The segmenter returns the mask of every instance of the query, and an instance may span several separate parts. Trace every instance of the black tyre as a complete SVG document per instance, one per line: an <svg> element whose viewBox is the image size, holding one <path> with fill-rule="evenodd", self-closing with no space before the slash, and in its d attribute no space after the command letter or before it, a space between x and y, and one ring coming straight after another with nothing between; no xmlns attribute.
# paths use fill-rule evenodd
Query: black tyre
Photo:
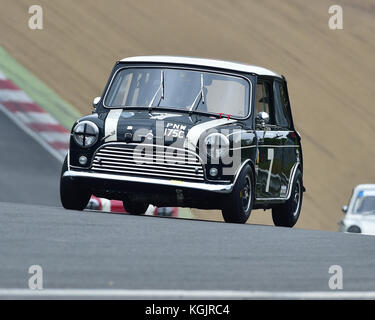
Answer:
<svg viewBox="0 0 375 320"><path fill-rule="evenodd" d="M275 226L289 227L293 227L296 223L300 215L302 205L303 193L303 186L302 173L298 168L293 181L291 195L288 201L283 204L275 206L272 210L272 216Z"/></svg>
<svg viewBox="0 0 375 320"><path fill-rule="evenodd" d="M67 165L67 156L64 161L61 173L60 184L60 197L62 205L66 209L75 210L79 210L81 211L85 209L89 201L91 194L82 184L78 184L68 180L62 178L64 172L68 170Z"/></svg>
<svg viewBox="0 0 375 320"><path fill-rule="evenodd" d="M143 202L137 201L128 200L124 200L123 203L124 208L126 211L128 213L132 215L143 215L147 211L149 204Z"/></svg>
<svg viewBox="0 0 375 320"><path fill-rule="evenodd" d="M246 223L246 222L250 216L254 201L254 176L250 166L246 165L242 170L232 191L232 193L225 198L225 203L223 204L222 213L225 222L236 223Z"/></svg>
<svg viewBox="0 0 375 320"><path fill-rule="evenodd" d="M357 226L355 225L353 225L351 226L347 229L348 234L349 233L361 233L361 229Z"/></svg>

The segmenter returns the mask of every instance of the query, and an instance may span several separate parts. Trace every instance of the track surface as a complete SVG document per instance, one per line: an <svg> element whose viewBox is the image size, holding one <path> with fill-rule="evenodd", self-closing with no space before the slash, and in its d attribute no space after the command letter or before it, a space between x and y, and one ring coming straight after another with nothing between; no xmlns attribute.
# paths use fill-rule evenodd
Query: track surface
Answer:
<svg viewBox="0 0 375 320"><path fill-rule="evenodd" d="M328 291L329 267L338 264L344 268L344 290L375 290L375 237L293 229L289 229L252 225L239 225L214 222L110 214L90 211L80 212L63 210L60 206L58 197L59 163L6 117L0 113L0 145L2 152L0 158L0 288L28 288L28 266L36 264L42 266L44 274L44 288L117 289L234 290L299 291Z"/></svg>
<svg viewBox="0 0 375 320"><path fill-rule="evenodd" d="M86 211L82 212L68 211L54 207L0 203L0 288L27 288L29 265L37 264L43 267L45 288L157 289L304 291L328 291L328 268L337 263L344 268L344 290L375 290L375 277L373 272L375 264L374 237L324 232L251 225L237 225L214 222L122 215Z"/></svg>
<svg viewBox="0 0 375 320"><path fill-rule="evenodd" d="M51 205L56 206L60 204L59 195L59 178L61 166L56 159L32 138L19 128L4 114L0 111L0 176L0 201L7 201L21 203Z"/></svg>

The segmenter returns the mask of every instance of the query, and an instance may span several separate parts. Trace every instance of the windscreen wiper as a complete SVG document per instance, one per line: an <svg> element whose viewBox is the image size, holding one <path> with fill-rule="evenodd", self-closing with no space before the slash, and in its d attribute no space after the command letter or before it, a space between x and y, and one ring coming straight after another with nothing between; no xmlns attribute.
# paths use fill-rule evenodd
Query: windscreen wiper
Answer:
<svg viewBox="0 0 375 320"><path fill-rule="evenodd" d="M201 87L199 92L194 101L190 107L189 110L189 114L193 114L192 113L199 104L199 102L201 99L203 104L205 103L204 88L204 81L203 74L201 74Z"/></svg>
<svg viewBox="0 0 375 320"><path fill-rule="evenodd" d="M160 90L161 90L161 97L158 104L159 105L161 100L164 99L164 72L165 71L161 70L161 80L160 85L154 95L148 107L150 113L152 110L152 106Z"/></svg>

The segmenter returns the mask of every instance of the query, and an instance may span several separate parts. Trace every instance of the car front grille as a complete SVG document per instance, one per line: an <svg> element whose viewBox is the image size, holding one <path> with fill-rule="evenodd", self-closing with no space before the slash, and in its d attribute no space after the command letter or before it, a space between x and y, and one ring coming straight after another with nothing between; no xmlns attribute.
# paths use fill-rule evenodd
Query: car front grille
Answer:
<svg viewBox="0 0 375 320"><path fill-rule="evenodd" d="M204 173L202 165L197 155L187 150L155 145L138 145L132 144L113 143L102 146L96 153L92 163L91 170L95 172L127 175L163 179L173 179L187 181L200 182L204 181Z"/></svg>

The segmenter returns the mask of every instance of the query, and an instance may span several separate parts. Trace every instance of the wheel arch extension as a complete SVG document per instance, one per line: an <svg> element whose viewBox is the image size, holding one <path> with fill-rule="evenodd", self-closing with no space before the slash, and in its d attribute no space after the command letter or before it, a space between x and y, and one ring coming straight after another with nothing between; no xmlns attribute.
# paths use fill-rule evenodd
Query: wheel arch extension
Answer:
<svg viewBox="0 0 375 320"><path fill-rule="evenodd" d="M306 192L306 189L304 184L303 173L303 163L301 162L297 162L296 169L297 170L298 168L301 172L302 176L302 191L305 192Z"/></svg>
<svg viewBox="0 0 375 320"><path fill-rule="evenodd" d="M301 173L302 177L302 192L305 192L306 190L305 185L304 187L303 176L303 172L302 165L300 162L296 162L293 168L292 167L292 171L289 183L288 194L287 199L289 199L291 195L291 191L292 185L294 181L295 176L298 169Z"/></svg>
<svg viewBox="0 0 375 320"><path fill-rule="evenodd" d="M236 184L239 175L243 169L246 165L249 165L252 171L253 175L253 185L254 189L252 190L255 190L256 182L256 177L255 166L252 160L250 159L246 159L248 160L244 161L238 169L235 176L233 183L234 184Z"/></svg>
<svg viewBox="0 0 375 320"><path fill-rule="evenodd" d="M249 162L248 162L251 168L253 175L253 189L255 193L256 181L256 177L257 179L256 175L255 166L254 164L250 159Z"/></svg>

